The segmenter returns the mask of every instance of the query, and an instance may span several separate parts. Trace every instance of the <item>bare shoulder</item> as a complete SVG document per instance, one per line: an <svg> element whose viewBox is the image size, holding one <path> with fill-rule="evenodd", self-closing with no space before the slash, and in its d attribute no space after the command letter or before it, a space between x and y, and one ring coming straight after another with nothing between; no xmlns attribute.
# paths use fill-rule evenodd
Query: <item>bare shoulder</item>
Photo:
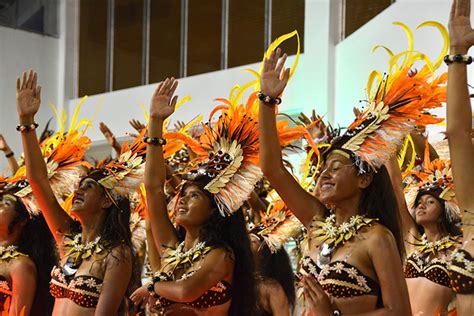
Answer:
<svg viewBox="0 0 474 316"><path fill-rule="evenodd" d="M111 249L107 256L107 263L117 264L119 262L128 262L132 263L132 255L133 257L132 251L129 246L128 246L124 244L119 244Z"/></svg>
<svg viewBox="0 0 474 316"><path fill-rule="evenodd" d="M392 233L388 228L383 225L379 223L375 223L370 226L367 232L366 237L367 235L367 242L372 246L377 249L390 247L395 246L396 248L396 242L395 238Z"/></svg>
<svg viewBox="0 0 474 316"><path fill-rule="evenodd" d="M205 261L211 264L216 265L222 265L226 267L227 268L233 268L234 263L235 259L234 253L230 249L219 247L220 248L215 248L210 251L205 257Z"/></svg>
<svg viewBox="0 0 474 316"><path fill-rule="evenodd" d="M10 272L12 275L19 274L32 274L36 275L37 269L36 271L36 266L32 259L30 257L26 256L22 256L15 258L15 259L11 264Z"/></svg>

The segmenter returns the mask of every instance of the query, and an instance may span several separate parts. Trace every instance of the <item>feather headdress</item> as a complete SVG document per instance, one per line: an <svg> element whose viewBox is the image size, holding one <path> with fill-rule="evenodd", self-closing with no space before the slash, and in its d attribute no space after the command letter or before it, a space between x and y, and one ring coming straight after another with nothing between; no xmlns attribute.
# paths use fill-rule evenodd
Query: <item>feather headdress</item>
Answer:
<svg viewBox="0 0 474 316"><path fill-rule="evenodd" d="M86 178L90 178L98 182L101 186L105 188L107 193L114 203L120 196L128 198L130 193L134 192L139 186L143 182L143 178L145 165L146 145L143 141L143 137L146 131L144 128L131 144L125 143L122 145L120 156L104 165L100 165L93 167L89 166L89 170Z"/></svg>
<svg viewBox="0 0 474 316"><path fill-rule="evenodd" d="M194 166L187 170L186 178L192 181L198 179L205 183L204 189L212 195L222 216L230 214L238 210L247 199L257 183L262 178L262 173L258 165L259 159L258 107L259 101L255 92L251 93L244 103L243 95L250 89L254 88L259 84L257 79L241 86L234 86L228 99L220 98L216 99L220 104L211 112L208 123L202 125L202 132L197 140L181 133L168 133L168 137L183 141L197 156ZM284 120L280 120L277 125L281 145L285 146L294 141L305 136L312 143L311 137L308 132L303 126L289 127L289 123ZM277 39L269 48L274 50L275 43L279 44L285 40L298 34L294 32ZM221 114L213 124L213 119L217 112ZM260 77L257 72L251 71L255 76Z"/></svg>
<svg viewBox="0 0 474 316"><path fill-rule="evenodd" d="M51 136L45 139L40 145L43 156L46 164L49 182L56 198L61 202L64 198L72 193L76 186L83 172L81 167L84 155L90 144L90 139L84 135L85 132L90 125L90 121L85 119L78 120L78 114L85 97L77 106L73 116L68 130L65 130L66 116L64 113L60 116L53 105L53 108L60 123L60 129ZM13 177L7 179L8 184L4 188L21 199L31 214L38 214L39 211L29 183L26 176L26 166L21 166Z"/></svg>
<svg viewBox="0 0 474 316"><path fill-rule="evenodd" d="M377 71L372 72L369 78L367 86L368 100L368 107L362 111L348 128L342 136L334 138L328 152L335 150L354 159L361 173L371 170L375 171L393 156L407 134L413 131L417 125L424 126L438 123L443 120L434 117L425 111L433 108L440 107L446 98L446 73L435 78L434 72L440 65L447 49L447 31L442 25L436 22L426 22L418 27L433 26L440 30L445 40L444 50L434 64L423 54L413 50L413 35L410 29L402 23L398 22L394 24L401 25L408 35L409 41L409 46L407 51L396 54L384 47L390 56L389 69L388 73L384 75ZM419 71L414 71L412 67L416 61L423 61L426 65ZM372 86L375 79L379 82L373 91ZM400 58L404 58L403 62L399 63ZM376 45L375 49L381 47Z"/></svg>
<svg viewBox="0 0 474 316"><path fill-rule="evenodd" d="M249 230L249 234L254 236L266 243L272 253L274 253L280 249L288 240L301 234L302 230L302 225L287 207L281 198L277 197L269 206L266 212L260 214L261 218L260 222L254 227Z"/></svg>

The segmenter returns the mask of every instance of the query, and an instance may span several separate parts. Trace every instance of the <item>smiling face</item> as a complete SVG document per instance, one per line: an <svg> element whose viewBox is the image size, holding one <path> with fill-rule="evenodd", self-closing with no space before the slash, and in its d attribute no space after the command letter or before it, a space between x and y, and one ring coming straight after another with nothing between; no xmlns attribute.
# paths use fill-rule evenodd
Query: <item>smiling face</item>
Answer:
<svg viewBox="0 0 474 316"><path fill-rule="evenodd" d="M198 227L204 224L212 213L216 211L213 207L211 200L205 192L203 192L201 188L196 185L188 184L183 188L177 205L175 221L178 225L185 227Z"/></svg>
<svg viewBox="0 0 474 316"><path fill-rule="evenodd" d="M424 194L418 198L417 203L415 209L415 216L417 224L422 226L434 223L437 223L440 217L443 213L443 205L438 199L433 196L429 194Z"/></svg>
<svg viewBox="0 0 474 316"><path fill-rule="evenodd" d="M74 216L81 216L88 213L95 212L99 209L105 209L110 207L111 203L104 192L104 189L94 180L90 178L86 178L81 181L77 190L75 191L71 211Z"/></svg>
<svg viewBox="0 0 474 316"><path fill-rule="evenodd" d="M370 175L357 175L357 169L353 165L352 160L337 153L331 153L325 161L324 166L315 189L315 194L322 203L326 205L337 204L339 202L347 200L361 194L362 189L366 188L370 183L372 179Z"/></svg>

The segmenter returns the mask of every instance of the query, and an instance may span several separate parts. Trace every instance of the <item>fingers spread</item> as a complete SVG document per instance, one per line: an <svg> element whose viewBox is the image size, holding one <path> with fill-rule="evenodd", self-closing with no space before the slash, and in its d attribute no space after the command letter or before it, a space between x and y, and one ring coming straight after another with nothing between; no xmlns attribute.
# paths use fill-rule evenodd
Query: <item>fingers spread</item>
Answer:
<svg viewBox="0 0 474 316"><path fill-rule="evenodd" d="M22 90L26 88L27 78L27 73L25 72L23 72L22 81L21 88Z"/></svg>
<svg viewBox="0 0 474 316"><path fill-rule="evenodd" d="M278 74L281 74L283 68L287 58L287 54L284 54L280 61L279 62L277 66L276 70Z"/></svg>

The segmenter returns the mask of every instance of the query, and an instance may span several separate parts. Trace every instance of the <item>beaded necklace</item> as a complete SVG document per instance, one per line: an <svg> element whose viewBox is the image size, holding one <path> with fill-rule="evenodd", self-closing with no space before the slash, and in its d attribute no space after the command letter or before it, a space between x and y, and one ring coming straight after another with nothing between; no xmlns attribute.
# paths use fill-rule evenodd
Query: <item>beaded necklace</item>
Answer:
<svg viewBox="0 0 474 316"><path fill-rule="evenodd" d="M431 254L436 255L440 251L447 249L458 243L460 236L454 236L448 235L438 240L434 241L429 241L426 235L422 234L421 239L415 239L414 245L417 252L421 254Z"/></svg>
<svg viewBox="0 0 474 316"><path fill-rule="evenodd" d="M317 229L312 230L311 237L316 239L322 243L317 262L319 267L330 263L331 257L337 247L344 244L355 236L359 230L366 226L370 226L373 221L377 221L377 219L373 219L360 215L351 216L348 221L336 226L336 218L335 214L332 214L323 221L319 220L315 220L315 228Z"/></svg>
<svg viewBox="0 0 474 316"><path fill-rule="evenodd" d="M205 242L199 242L191 248L185 252L185 242L183 241L174 249L172 248L168 248L165 253L164 258L165 267L171 265L172 267L171 272L173 272L179 268L183 268L187 266L192 266L196 262L200 260L203 256L212 250L212 247L205 246Z"/></svg>
<svg viewBox="0 0 474 316"><path fill-rule="evenodd" d="M14 245L10 245L5 247L4 246L0 246L0 261L8 261L12 259L14 259L20 256L27 256L27 255L17 251L18 247L19 246Z"/></svg>
<svg viewBox="0 0 474 316"><path fill-rule="evenodd" d="M65 247L69 249L65 256L68 257L67 261L63 268L64 273L67 275L74 275L84 260L90 258L92 255L101 253L105 249L101 243L100 236L98 236L92 241L83 244L81 240L82 239L81 234L76 234L71 240L70 236L64 243Z"/></svg>

